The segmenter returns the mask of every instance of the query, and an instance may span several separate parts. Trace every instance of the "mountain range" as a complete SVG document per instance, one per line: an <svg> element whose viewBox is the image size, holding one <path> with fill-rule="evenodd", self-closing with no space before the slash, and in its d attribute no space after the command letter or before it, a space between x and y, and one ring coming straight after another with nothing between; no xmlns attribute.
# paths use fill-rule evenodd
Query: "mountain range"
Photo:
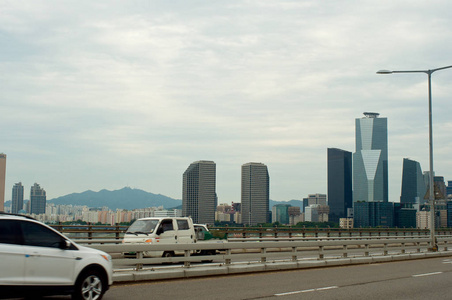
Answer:
<svg viewBox="0 0 452 300"><path fill-rule="evenodd" d="M149 207L157 207L162 206L166 209L181 208L182 200L173 198L159 194L155 194L138 189L133 189L129 187L125 187L121 189L112 191L104 189L98 192L95 192L90 190L79 193L74 193L48 200L47 203L52 203L56 205L76 205L92 207L94 208L107 207L112 210L121 209L125 209L130 210ZM293 206L303 207L303 201L297 200L283 201L278 201L270 200L269 206L271 211L272 207L277 204L289 204ZM6 201L4 206L9 206L11 201Z"/></svg>
<svg viewBox="0 0 452 300"><path fill-rule="evenodd" d="M56 198L46 201L49 203L53 203L56 205L85 205L89 207L108 207L112 210L121 209L125 209L129 210L141 208L162 206L166 209L173 208L182 205L182 200L175 199L159 194L154 194L138 189L133 189L129 187L125 187L119 190L110 191L104 189L98 192L95 192L90 190L80 193L74 193Z"/></svg>

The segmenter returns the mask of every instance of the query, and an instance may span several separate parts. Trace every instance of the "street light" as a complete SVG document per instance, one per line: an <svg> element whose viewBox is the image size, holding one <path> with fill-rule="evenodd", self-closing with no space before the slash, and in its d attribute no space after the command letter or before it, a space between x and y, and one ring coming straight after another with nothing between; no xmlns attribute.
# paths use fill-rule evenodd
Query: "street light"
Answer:
<svg viewBox="0 0 452 300"><path fill-rule="evenodd" d="M431 82L431 74L436 71L445 69L452 68L452 65L448 66L434 69L424 70L415 70L399 71L381 70L376 73L381 74L406 73L424 73L428 75L428 84L429 106L429 161L430 165L429 192L430 216L430 227L431 247L432 251L437 251L437 245L435 235L435 207L434 190L433 155L433 148L432 125L432 105Z"/></svg>

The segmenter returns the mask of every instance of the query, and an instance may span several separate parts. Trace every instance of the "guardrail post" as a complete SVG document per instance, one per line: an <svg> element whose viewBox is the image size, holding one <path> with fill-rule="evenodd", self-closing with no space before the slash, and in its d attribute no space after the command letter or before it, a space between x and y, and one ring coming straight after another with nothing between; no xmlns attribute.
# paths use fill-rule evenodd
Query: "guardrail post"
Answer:
<svg viewBox="0 0 452 300"><path fill-rule="evenodd" d="M369 256L369 244L365 244L365 253L364 254L366 257Z"/></svg>
<svg viewBox="0 0 452 300"><path fill-rule="evenodd" d="M406 251L405 250L405 243L401 243L402 248L401 252L403 255Z"/></svg>
<svg viewBox="0 0 452 300"><path fill-rule="evenodd" d="M343 254L343 258L347 258L348 254L347 249L348 251L348 246L347 245L343 245L343 252L344 250Z"/></svg>
<svg viewBox="0 0 452 300"><path fill-rule="evenodd" d="M420 250L420 242L416 242L417 250L416 248L417 252L418 253L422 252Z"/></svg>
<svg viewBox="0 0 452 300"><path fill-rule="evenodd" d="M265 248L261 248L261 254L264 255L267 253L267 249ZM261 263L265 263L266 262L266 258L267 257L263 256L261 258Z"/></svg>
<svg viewBox="0 0 452 300"><path fill-rule="evenodd" d="M292 261L297 261L297 247L292 247Z"/></svg>
<svg viewBox="0 0 452 300"><path fill-rule="evenodd" d="M444 244L444 251L448 251L447 239L446 241L445 239Z"/></svg>
<svg viewBox="0 0 452 300"><path fill-rule="evenodd" d="M383 247L384 251L384 254L382 255L387 256L388 255L387 244L388 243L384 243L384 249Z"/></svg>
<svg viewBox="0 0 452 300"><path fill-rule="evenodd" d="M88 229L88 239L92 239L92 231L93 229L91 224L89 224Z"/></svg>
<svg viewBox="0 0 452 300"><path fill-rule="evenodd" d="M184 256L185 258L190 257L190 250L184 250ZM184 261L184 267L188 268L189 266L190 268L190 261Z"/></svg>
<svg viewBox="0 0 452 300"><path fill-rule="evenodd" d="M116 239L120 239L119 225L117 225L115 231L116 229L115 237Z"/></svg>
<svg viewBox="0 0 452 300"><path fill-rule="evenodd" d="M137 263L135 268L135 272L136 271L142 270L143 266L143 264L141 263ZM142 259L143 257L143 252L141 251L137 252L136 253L136 258L138 259Z"/></svg>
<svg viewBox="0 0 452 300"><path fill-rule="evenodd" d="M324 248L324 246L319 246L319 258L321 261L324 257L324 252L323 254Z"/></svg>
<svg viewBox="0 0 452 300"><path fill-rule="evenodd" d="M230 258L226 258L225 260L225 264L228 265L232 264L231 263L231 259ZM232 249L226 249L226 256L230 256L232 251L230 250Z"/></svg>

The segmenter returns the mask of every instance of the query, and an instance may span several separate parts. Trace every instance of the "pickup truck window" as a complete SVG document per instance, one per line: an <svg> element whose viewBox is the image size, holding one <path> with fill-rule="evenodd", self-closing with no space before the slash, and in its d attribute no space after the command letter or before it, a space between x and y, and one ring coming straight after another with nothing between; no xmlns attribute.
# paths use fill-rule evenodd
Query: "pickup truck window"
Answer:
<svg viewBox="0 0 452 300"><path fill-rule="evenodd" d="M128 228L127 233L152 233L158 223L158 220L137 220Z"/></svg>
<svg viewBox="0 0 452 300"><path fill-rule="evenodd" d="M190 230L189 225L187 220L183 220L184 219L180 220L177 220L178 229L181 230Z"/></svg>
<svg viewBox="0 0 452 300"><path fill-rule="evenodd" d="M163 228L164 232L172 230L174 230L173 225L173 223L171 219L167 219L169 220L163 220L161 224L162 228Z"/></svg>

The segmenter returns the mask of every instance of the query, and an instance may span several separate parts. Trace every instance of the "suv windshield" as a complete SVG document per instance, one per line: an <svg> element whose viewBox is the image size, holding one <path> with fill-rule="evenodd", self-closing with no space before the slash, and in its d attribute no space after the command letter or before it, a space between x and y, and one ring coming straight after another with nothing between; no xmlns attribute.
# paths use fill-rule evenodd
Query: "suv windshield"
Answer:
<svg viewBox="0 0 452 300"><path fill-rule="evenodd" d="M137 233L152 233L159 222L159 220L137 220L129 227L126 233L134 234Z"/></svg>

